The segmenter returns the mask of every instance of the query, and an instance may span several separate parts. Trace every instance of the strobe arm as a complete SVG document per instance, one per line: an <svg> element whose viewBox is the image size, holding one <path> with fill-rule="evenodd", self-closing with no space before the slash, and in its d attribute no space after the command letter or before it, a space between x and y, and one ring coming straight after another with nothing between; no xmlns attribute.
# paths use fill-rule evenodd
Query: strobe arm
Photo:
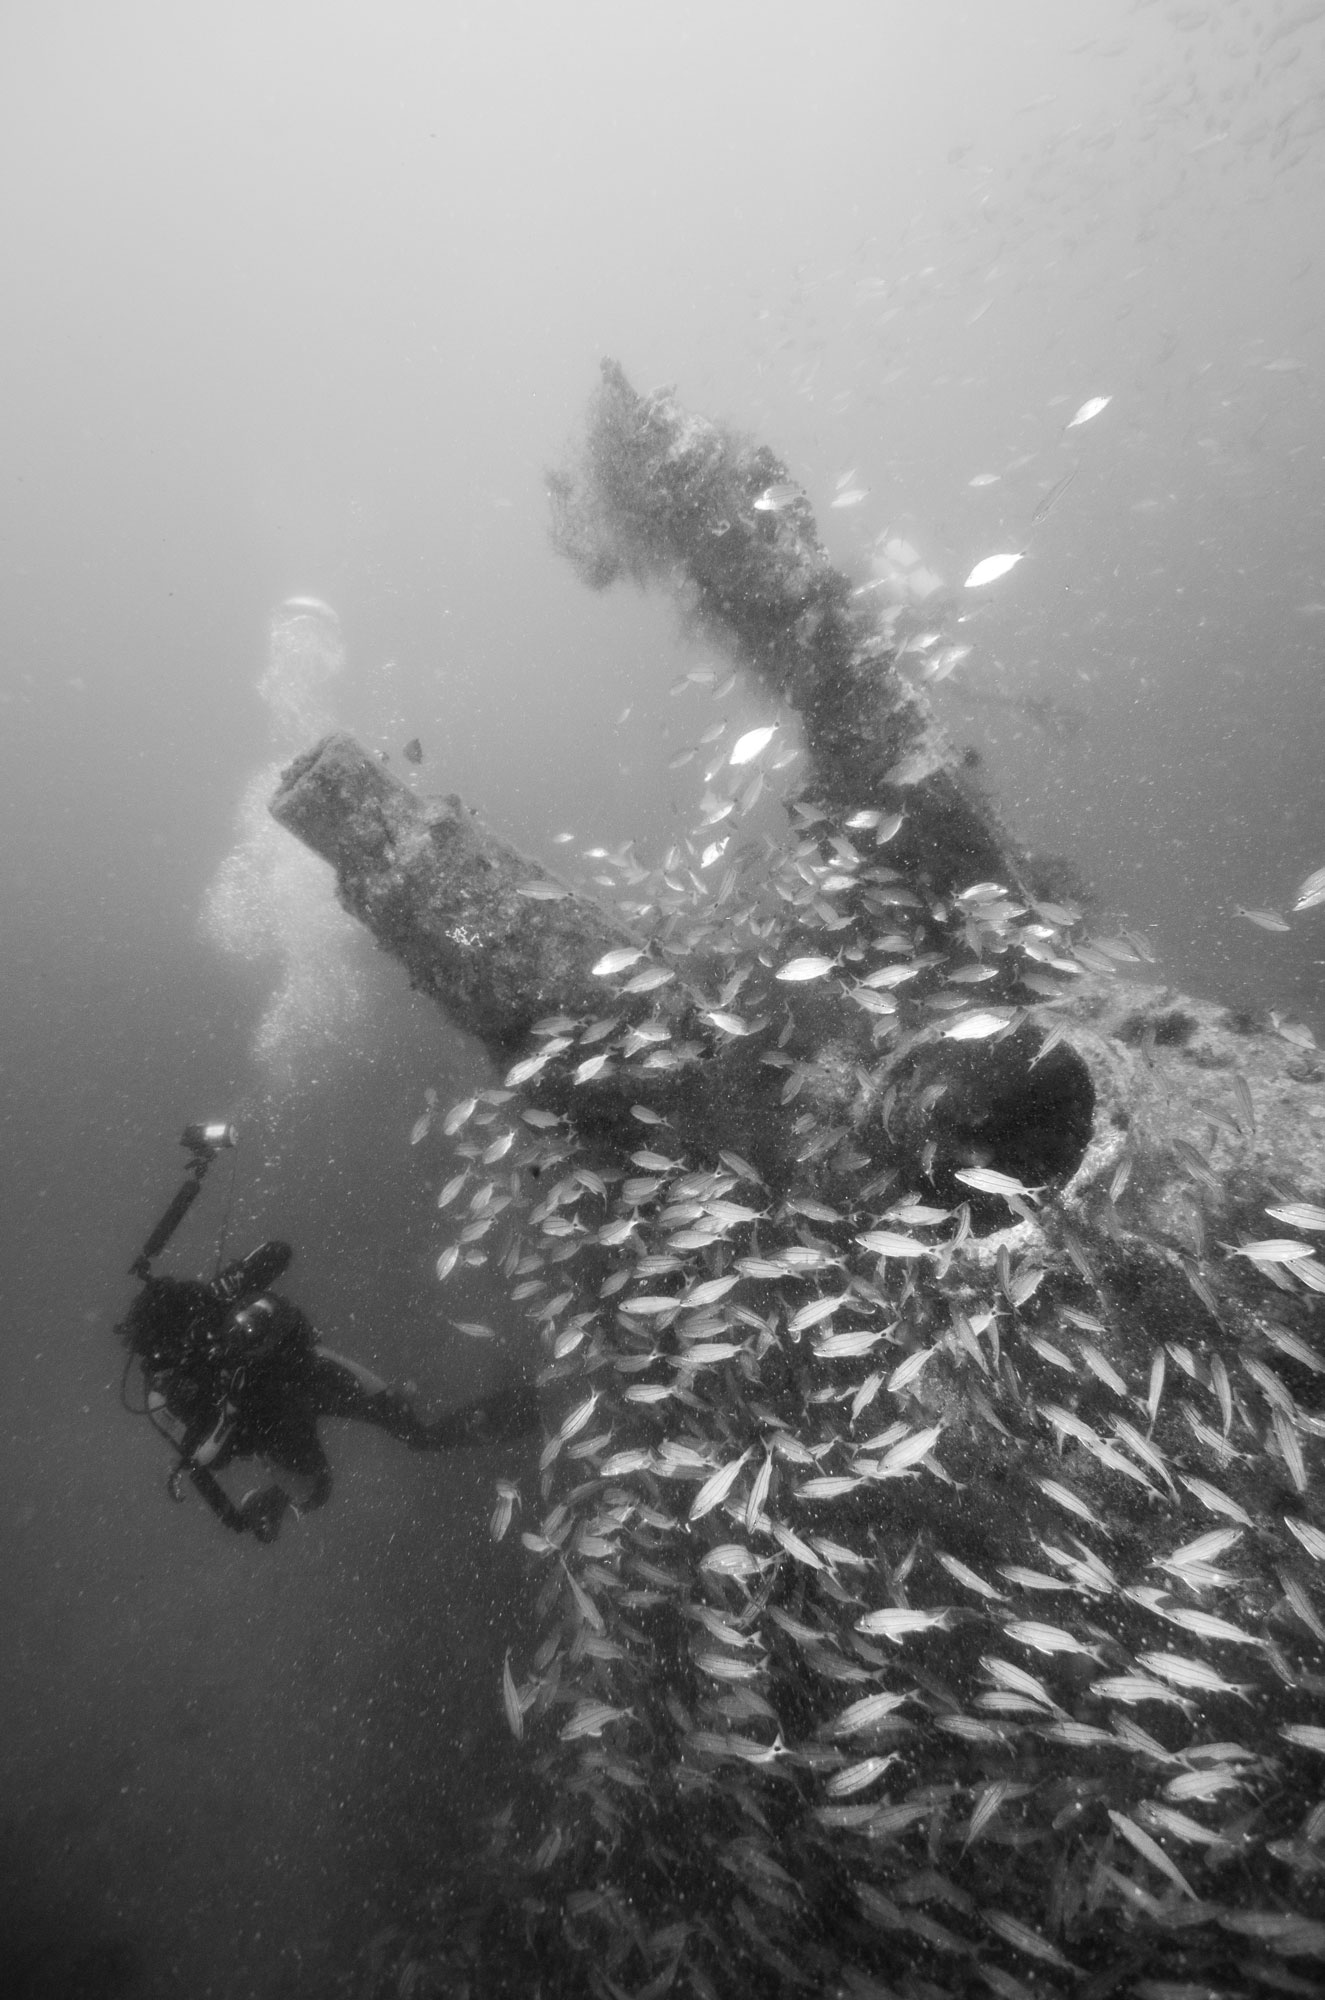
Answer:
<svg viewBox="0 0 1325 2000"><path fill-rule="evenodd" d="M237 1134L232 1126L215 1122L193 1124L186 1127L180 1141L192 1156L186 1168L183 1181L129 1268L131 1276L145 1280L150 1274L150 1265L173 1236L199 1194L206 1173L219 1151L234 1147L237 1142Z"/></svg>

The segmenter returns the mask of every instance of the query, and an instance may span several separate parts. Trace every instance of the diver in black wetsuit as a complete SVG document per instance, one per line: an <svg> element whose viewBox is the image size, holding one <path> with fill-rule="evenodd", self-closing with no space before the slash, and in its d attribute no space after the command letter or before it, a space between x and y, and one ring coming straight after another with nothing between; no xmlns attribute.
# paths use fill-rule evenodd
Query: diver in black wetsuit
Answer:
<svg viewBox="0 0 1325 2000"><path fill-rule="evenodd" d="M288 1511L299 1514L324 1504L331 1491L331 1470L316 1429L321 1417L360 1419L377 1425L415 1449L434 1450L508 1441L534 1430L538 1419L537 1397L523 1384L480 1398L429 1423L420 1418L406 1395L366 1369L322 1345L305 1313L271 1287L291 1262L290 1245L270 1240L208 1281L156 1276L149 1266L187 1211L217 1150L234 1142L227 1127L189 1127L183 1142L193 1155L184 1184L131 1269L144 1287L117 1331L144 1374L146 1412L179 1453L168 1490L178 1500L185 1477L227 1527L271 1543ZM247 1458L262 1461L272 1478L235 1503L217 1474Z"/></svg>

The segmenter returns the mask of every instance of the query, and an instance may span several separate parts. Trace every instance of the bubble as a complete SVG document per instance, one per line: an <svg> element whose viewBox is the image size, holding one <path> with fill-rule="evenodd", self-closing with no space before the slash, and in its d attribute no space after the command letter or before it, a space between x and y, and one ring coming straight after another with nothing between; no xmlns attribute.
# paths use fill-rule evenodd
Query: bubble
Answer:
<svg viewBox="0 0 1325 2000"><path fill-rule="evenodd" d="M349 1040L367 1005L364 982L355 962L359 941L357 927L336 902L330 867L277 826L266 810L284 761L336 726L331 684L345 671L346 655L340 622L332 607L316 597L286 599L271 615L266 659L256 689L269 711L275 757L249 780L237 810L234 843L205 894L202 912L203 932L218 949L248 962L274 961L278 981L253 1036L253 1052L275 1093L285 1094L307 1076L312 1066Z"/></svg>
<svg viewBox="0 0 1325 2000"><path fill-rule="evenodd" d="M330 683L343 673L347 659L340 620L332 607L316 597L293 597L281 604L271 616L266 664L257 682L257 692L269 709L275 746L292 753L334 726L335 714L327 693Z"/></svg>

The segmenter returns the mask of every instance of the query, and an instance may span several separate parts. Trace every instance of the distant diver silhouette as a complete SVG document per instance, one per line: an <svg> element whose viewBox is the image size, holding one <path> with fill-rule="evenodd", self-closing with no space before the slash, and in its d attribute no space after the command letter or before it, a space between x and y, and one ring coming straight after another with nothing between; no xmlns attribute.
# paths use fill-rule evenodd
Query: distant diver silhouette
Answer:
<svg viewBox="0 0 1325 2000"><path fill-rule="evenodd" d="M151 1268L189 1210L216 1155L236 1143L233 1127L214 1124L188 1126L181 1140L191 1157L181 1186L129 1269L143 1287L116 1330L127 1349L124 1388L135 1362L141 1371L145 1394L140 1408L178 1454L167 1489L179 1501L186 1478L227 1528L273 1542L285 1517L323 1506L330 1494L333 1476L316 1427L324 1416L374 1423L414 1449L429 1451L512 1441L533 1431L538 1421L537 1397L525 1384L504 1388L426 1423L405 1394L367 1369L322 1345L304 1311L272 1289L294 1255L287 1243L270 1240L205 1280L156 1275ZM218 1476L238 1461L259 1461L271 1477L235 1501Z"/></svg>

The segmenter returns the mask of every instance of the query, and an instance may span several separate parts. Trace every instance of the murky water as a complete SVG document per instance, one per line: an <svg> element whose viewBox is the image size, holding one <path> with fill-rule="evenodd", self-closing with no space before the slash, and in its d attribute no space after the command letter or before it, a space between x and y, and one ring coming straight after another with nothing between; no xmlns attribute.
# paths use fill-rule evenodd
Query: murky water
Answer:
<svg viewBox="0 0 1325 2000"><path fill-rule="evenodd" d="M177 1183L179 1128L200 1115L235 1119L242 1136L170 1252L182 1272L277 1233L298 1248L288 1287L334 1347L448 1405L528 1369L532 1336L483 1272L442 1303L434 1274L441 1153L407 1143L430 1085L445 1104L490 1079L478 1051L436 1020L330 902L327 876L264 820L274 768L332 721L393 759L418 735L420 786L457 794L549 866L634 837L650 860L701 818L707 729L765 722L757 695L677 682L705 656L655 599L587 595L548 548L543 473L580 422L601 355L768 440L807 487L835 561L865 583L898 537L936 581L964 657L931 691L1023 835L1071 858L1180 985L1324 1028L1320 910L1265 928L1324 855L1319 779L1325 599L1318 228L1325 10L1283 4L732 7L232 8L213 21L155 3L99 11L59 1L0 27L8 357L2 385L5 644L0 651L0 1016L6 1303L0 1862L7 1914L0 1983L22 2000L270 2000L351 1991L372 1938L408 1915L516 1768L499 1696L502 1658L524 1616L520 1552L488 1538L493 1485L519 1454L418 1457L364 1427L327 1426L334 1499L265 1550L166 1497L167 1447L121 1405L114 1324L133 1294L126 1268ZM999 550L1024 559L967 605L960 580ZM455 1316L498 1325L493 1343L458 1334Z"/></svg>

